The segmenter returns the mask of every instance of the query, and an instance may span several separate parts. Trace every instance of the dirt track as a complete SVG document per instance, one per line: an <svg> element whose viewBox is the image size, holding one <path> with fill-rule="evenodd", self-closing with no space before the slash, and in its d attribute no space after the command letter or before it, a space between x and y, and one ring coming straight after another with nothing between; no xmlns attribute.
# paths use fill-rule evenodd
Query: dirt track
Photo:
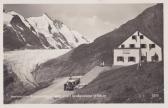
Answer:
<svg viewBox="0 0 168 108"><path fill-rule="evenodd" d="M99 74L103 72L111 69L112 68L107 66L103 67L95 66L97 67L95 67L90 71L84 75L81 79L81 84L86 84L87 85L88 84L96 78Z"/></svg>
<svg viewBox="0 0 168 108"><path fill-rule="evenodd" d="M41 104L39 103L45 104L49 104L53 102L53 98L57 99L61 98L65 96L69 96L75 92L71 91L64 91L63 84L64 86L64 84L68 79L68 77L62 77L64 78L59 78L54 81L53 84L46 88L40 90L27 97L24 97L20 100L15 101L14 103L17 104ZM95 67L90 71L84 75L81 79L81 84L88 84L96 78L99 74L103 72L114 68L114 69L117 67L113 67L113 68L108 66L102 67L97 66Z"/></svg>
<svg viewBox="0 0 168 108"><path fill-rule="evenodd" d="M74 92L66 91L64 91L63 87L64 83L68 80L68 77L63 77L65 78L59 78L54 81L52 85L46 88L40 90L27 97L24 97L20 100L15 101L14 103L17 104L23 104L21 103L28 104L40 104L40 103L44 104L48 104L52 103L52 99L55 97L59 97L60 98L64 96L68 96Z"/></svg>

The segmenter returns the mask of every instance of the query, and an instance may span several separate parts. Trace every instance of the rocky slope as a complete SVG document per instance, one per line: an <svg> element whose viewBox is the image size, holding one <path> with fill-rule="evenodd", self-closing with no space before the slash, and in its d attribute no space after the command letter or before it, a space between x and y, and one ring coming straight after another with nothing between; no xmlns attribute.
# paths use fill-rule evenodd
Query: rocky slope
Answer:
<svg viewBox="0 0 168 108"><path fill-rule="evenodd" d="M3 13L4 19L4 30L3 34L4 38L4 50L26 49L71 49L76 47L84 43L88 43L89 41L76 31L72 30L60 21L56 20L52 20L47 14L43 14L42 16L38 17L31 17L26 19L21 15L20 14L13 11L9 11L11 12L5 12Z"/></svg>

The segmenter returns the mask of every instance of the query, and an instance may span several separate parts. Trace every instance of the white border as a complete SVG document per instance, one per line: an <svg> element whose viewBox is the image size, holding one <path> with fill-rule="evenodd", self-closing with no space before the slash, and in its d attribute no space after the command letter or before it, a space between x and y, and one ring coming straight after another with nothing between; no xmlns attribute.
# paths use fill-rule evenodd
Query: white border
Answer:
<svg viewBox="0 0 168 108"><path fill-rule="evenodd" d="M2 21L3 16L2 15L2 11L0 13L0 83L1 81L0 86L0 101L1 105L3 102L3 97L2 99L3 95L3 25L2 27L3 23L3 19ZM3 9L3 5L0 4L0 10L4 10Z"/></svg>
<svg viewBox="0 0 168 108"><path fill-rule="evenodd" d="M168 4L167 0L3 0L5 1L0 0L0 11L1 9L0 16L0 38L1 36L0 42L1 46L0 44L0 81L0 103L1 103L0 107L3 108L3 107L8 108L12 107L13 108L26 108L41 107L39 108L52 107L58 108L62 107L67 108L71 107L73 108L90 107L101 108L99 107L110 108L117 108L115 107L123 108L121 107L128 108L147 108L145 107L152 108L164 108L168 107L168 72L167 74L168 68L166 64L168 64L168 57L167 53L168 49L167 44L168 46L168 20L167 22L168 16ZM130 3L164 3L164 85L165 91L164 89L165 96L165 100L164 104L84 104L64 104L66 105L60 104L22 104L14 105L10 104L8 105L4 105L2 101L3 92L2 85L3 80L2 78L3 72L2 68L3 56L3 33L2 27L3 23L2 16L3 4L109 4Z"/></svg>
<svg viewBox="0 0 168 108"><path fill-rule="evenodd" d="M165 0L4 0L3 3L6 4L14 3L15 4L20 4L24 3L28 4L32 3L30 4L37 4L41 3L39 4L54 3L58 3L58 4L60 3L63 4L61 3L66 4L75 4L73 3L77 4L81 3L88 4L92 3L93 4L99 4L106 3L104 4L111 3L159 3L167 1Z"/></svg>

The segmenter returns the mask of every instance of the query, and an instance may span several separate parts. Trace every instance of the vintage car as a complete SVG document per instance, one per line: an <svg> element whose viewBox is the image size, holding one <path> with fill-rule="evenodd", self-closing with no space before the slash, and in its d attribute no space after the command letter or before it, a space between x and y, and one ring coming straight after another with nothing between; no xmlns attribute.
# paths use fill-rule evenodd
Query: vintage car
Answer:
<svg viewBox="0 0 168 108"><path fill-rule="evenodd" d="M69 79L64 85L64 91L71 91L75 89L75 85L76 87L80 82L80 78L69 78Z"/></svg>

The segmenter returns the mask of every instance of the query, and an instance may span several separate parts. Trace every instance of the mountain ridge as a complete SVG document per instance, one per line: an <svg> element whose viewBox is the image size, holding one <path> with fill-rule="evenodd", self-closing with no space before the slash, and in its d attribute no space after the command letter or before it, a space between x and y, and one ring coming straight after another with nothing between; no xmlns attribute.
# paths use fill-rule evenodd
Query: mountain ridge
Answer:
<svg viewBox="0 0 168 108"><path fill-rule="evenodd" d="M37 17L33 17L25 18L17 12L13 11L5 12L4 10L4 49L6 50L25 49L71 49L76 47L84 43L90 43L84 39L80 38L82 35L75 36L70 28L63 24L63 22L56 20L58 19L53 20L45 13L41 16ZM61 25L66 26L66 29L64 30L63 31ZM76 38L78 38L79 42L75 42ZM35 41L36 44L31 44ZM12 34L13 36L13 37L11 36Z"/></svg>

